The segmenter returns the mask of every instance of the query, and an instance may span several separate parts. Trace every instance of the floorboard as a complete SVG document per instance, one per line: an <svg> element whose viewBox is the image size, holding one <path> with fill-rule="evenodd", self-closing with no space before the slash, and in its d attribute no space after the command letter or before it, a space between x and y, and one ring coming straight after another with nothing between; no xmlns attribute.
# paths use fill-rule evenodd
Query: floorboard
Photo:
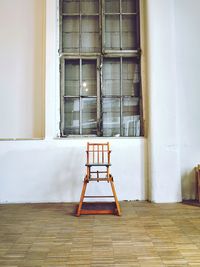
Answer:
<svg viewBox="0 0 200 267"><path fill-rule="evenodd" d="M200 207L191 206L180 203L174 204L156 204L145 202L134 201L132 202L121 202L122 216L106 215L82 215L79 217L74 216L77 204L75 203L51 204L10 204L0 205L0 267L6 267L78 267L127 267L136 266L140 267L175 266L200 266Z"/></svg>

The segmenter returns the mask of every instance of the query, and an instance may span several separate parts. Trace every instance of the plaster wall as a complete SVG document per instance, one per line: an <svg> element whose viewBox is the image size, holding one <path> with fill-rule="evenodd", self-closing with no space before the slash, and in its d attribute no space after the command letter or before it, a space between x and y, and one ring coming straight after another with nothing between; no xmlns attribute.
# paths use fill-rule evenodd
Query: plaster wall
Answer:
<svg viewBox="0 0 200 267"><path fill-rule="evenodd" d="M87 141L95 141L91 139L69 139L63 140L55 139L57 134L59 108L58 103L59 95L58 78L57 37L56 33L57 29L56 0L42 0L0 0L0 21L2 32L0 36L0 139L0 203L21 202L45 202L78 201L85 169L85 149ZM199 162L200 146L199 137L200 131L198 106L200 76L198 75L200 58L198 52L200 40L198 34L199 16L198 12L200 4L198 0L185 0L146 0L145 5L145 11L147 50L147 94L144 98L149 101L146 107L148 124L147 138L137 138L101 139L101 141L110 141L112 150L112 173L115 178L116 189L120 200L143 200L148 198L156 202L176 202L181 200L181 185L184 198L194 197L194 182L192 168ZM41 138L45 140L2 141L3 138ZM101 188L90 188L91 193L107 193L106 184ZM45 16L45 1L46 3L46 19ZM46 28L46 39L44 33ZM44 64L46 66L44 75Z"/></svg>
<svg viewBox="0 0 200 267"><path fill-rule="evenodd" d="M176 82L176 63L174 47L175 43L174 32L174 1L172 0L165 1L155 0L149 0L147 3L147 15L146 22L148 46L147 53L148 60L147 60L149 113L149 133L148 140L149 162L150 166L149 171L150 184L151 200L157 202L172 202L181 201L181 184L179 150L180 150L179 141L179 132L177 118L178 102Z"/></svg>
<svg viewBox="0 0 200 267"><path fill-rule="evenodd" d="M0 42L0 123L0 138L39 138L44 136L44 44L44 10L44 0L14 0L0 0L0 23L1 27Z"/></svg>
<svg viewBox="0 0 200 267"><path fill-rule="evenodd" d="M82 186L82 182L85 174L85 168L86 154L85 156L86 142L89 140L77 139L76 141L68 139L69 140L51 140L17 141L5 141L0 143L0 201L1 203L48 202L79 201ZM110 142L112 151L111 156L112 161L111 172L115 180L116 191L120 200L144 200L146 195L145 174L146 167L145 156L145 140L138 138L131 141L127 139L105 140ZM108 183L89 183L87 192L89 196L90 194L103 195L111 195L111 190Z"/></svg>
<svg viewBox="0 0 200 267"><path fill-rule="evenodd" d="M177 85L178 95L178 118L180 137L180 167L182 186L182 194L184 199L190 199L195 197L195 190L194 167L195 166L200 163L200 113L199 109L200 89L200 53L199 55L200 39L199 31L200 19L199 13L200 7L200 1L196 0L188 1L190 0L174 0L175 16L175 31L176 43L175 41Z"/></svg>
<svg viewBox="0 0 200 267"><path fill-rule="evenodd" d="M25 1L21 0L9 1L0 1L0 9L2 14L1 21L8 29L17 34L17 40L21 53L14 53L9 56L7 46L11 40L10 35L1 38L1 57L4 57L3 48L14 65L8 66L0 65L5 77L1 77L0 82L2 95L0 109L3 114L0 118L2 127L0 131L2 138L39 138L43 137L45 127L45 140L0 141L0 202L5 203L79 201L85 170L85 151L87 142L96 140L78 138L61 140L55 139L57 134L59 107L58 65L57 48L57 6L55 0L46 0L46 38L42 37L45 17L44 8L44 1L34 0ZM146 143L144 138L123 138L121 139L101 139L102 142L110 141L112 152L112 167L111 172L114 177L119 200L146 200ZM107 182L97 186L93 185L88 186L88 194L111 194ZM17 18L17 23L12 24L7 19L11 9ZM45 43L46 63L45 78L42 67L44 54L43 47ZM9 80L10 71L18 70L19 65L21 66L20 77L16 74ZM14 100L9 110L9 100L13 93ZM7 123L11 120L16 123L10 127ZM17 43L11 43L13 51L16 47ZM45 99L44 96L44 77L45 79ZM21 124L15 121L20 118Z"/></svg>

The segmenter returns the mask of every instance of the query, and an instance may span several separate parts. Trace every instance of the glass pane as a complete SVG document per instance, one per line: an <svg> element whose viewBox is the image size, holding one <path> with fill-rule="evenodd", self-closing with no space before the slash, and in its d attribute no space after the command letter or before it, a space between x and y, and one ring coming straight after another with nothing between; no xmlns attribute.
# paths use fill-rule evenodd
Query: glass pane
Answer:
<svg viewBox="0 0 200 267"><path fill-rule="evenodd" d="M65 135L74 134L78 134L80 133L79 128L79 115L80 111L79 106L79 98L69 98L65 99L65 105L64 109L65 115L65 122L64 133Z"/></svg>
<svg viewBox="0 0 200 267"><path fill-rule="evenodd" d="M85 14L95 14L99 13L99 1L97 0L83 0L81 1L81 5L82 13Z"/></svg>
<svg viewBox="0 0 200 267"><path fill-rule="evenodd" d="M63 18L63 36L62 34L63 50L65 52L75 52L79 51L79 17L77 16L67 16Z"/></svg>
<svg viewBox="0 0 200 267"><path fill-rule="evenodd" d="M137 60L136 59L124 58L123 57L122 70L122 94L125 95L135 96L139 96L140 90L140 78L139 80L140 75L139 70L139 64Z"/></svg>
<svg viewBox="0 0 200 267"><path fill-rule="evenodd" d="M103 95L120 95L120 61L119 57L118 59L112 58L114 59L104 59L103 70L103 89L102 91Z"/></svg>
<svg viewBox="0 0 200 267"><path fill-rule="evenodd" d="M64 0L63 3L63 13L73 14L74 13L79 13L79 0Z"/></svg>
<svg viewBox="0 0 200 267"><path fill-rule="evenodd" d="M96 60L83 60L82 63L82 95L87 96L96 96L97 94L97 71Z"/></svg>
<svg viewBox="0 0 200 267"><path fill-rule="evenodd" d="M137 31L136 16L132 15L123 15L122 18L122 48L125 49L129 50L133 49L137 49Z"/></svg>
<svg viewBox="0 0 200 267"><path fill-rule="evenodd" d="M99 24L98 20L99 16L82 16L82 34L81 36L82 40L81 51L84 52L97 52L100 50L99 31Z"/></svg>
<svg viewBox="0 0 200 267"><path fill-rule="evenodd" d="M122 12L125 13L136 13L137 9L136 1L138 0L122 0Z"/></svg>
<svg viewBox="0 0 200 267"><path fill-rule="evenodd" d="M82 134L97 134L97 100L93 98L86 98L82 99Z"/></svg>
<svg viewBox="0 0 200 267"><path fill-rule="evenodd" d="M106 15L105 18L105 48L110 49L120 49L120 16L116 15Z"/></svg>
<svg viewBox="0 0 200 267"><path fill-rule="evenodd" d="M120 11L120 7L119 0L105 0L105 12L108 13L119 13Z"/></svg>
<svg viewBox="0 0 200 267"><path fill-rule="evenodd" d="M110 98L104 98L103 101L102 106L103 124L103 136L120 136L120 99Z"/></svg>
<svg viewBox="0 0 200 267"><path fill-rule="evenodd" d="M79 78L80 76L79 60L67 60L69 61L65 61L65 95L68 96L79 96L80 80Z"/></svg>
<svg viewBox="0 0 200 267"><path fill-rule="evenodd" d="M140 136L140 124L139 107L139 99L137 98L124 98L123 101L123 136Z"/></svg>

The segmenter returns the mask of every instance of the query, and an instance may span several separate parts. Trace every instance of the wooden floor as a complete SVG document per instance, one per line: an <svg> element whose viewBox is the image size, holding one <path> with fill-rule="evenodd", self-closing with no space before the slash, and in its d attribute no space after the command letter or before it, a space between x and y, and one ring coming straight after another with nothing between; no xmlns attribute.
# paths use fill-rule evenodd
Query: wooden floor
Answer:
<svg viewBox="0 0 200 267"><path fill-rule="evenodd" d="M112 215L83 215L80 217L73 216L75 204L38 204L0 205L0 266L3 267L46 267L77 266L106 267L113 266L118 267L141 266L155 267L160 266L200 266L200 207L191 206L182 204L153 204L146 202L121 202L122 216L120 217Z"/></svg>

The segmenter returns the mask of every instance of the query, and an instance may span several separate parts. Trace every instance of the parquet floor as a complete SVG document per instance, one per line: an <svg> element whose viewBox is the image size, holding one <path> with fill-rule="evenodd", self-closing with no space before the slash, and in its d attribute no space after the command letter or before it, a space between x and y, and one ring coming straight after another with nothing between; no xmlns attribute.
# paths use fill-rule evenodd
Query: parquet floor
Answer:
<svg viewBox="0 0 200 267"><path fill-rule="evenodd" d="M0 205L0 267L65 267L69 266L92 267L118 267L141 266L155 267L160 266L200 266L200 208L181 204L154 204L146 202L121 202L121 206L123 215L121 217L110 215L83 215L78 218L72 215L76 204L30 204Z"/></svg>

